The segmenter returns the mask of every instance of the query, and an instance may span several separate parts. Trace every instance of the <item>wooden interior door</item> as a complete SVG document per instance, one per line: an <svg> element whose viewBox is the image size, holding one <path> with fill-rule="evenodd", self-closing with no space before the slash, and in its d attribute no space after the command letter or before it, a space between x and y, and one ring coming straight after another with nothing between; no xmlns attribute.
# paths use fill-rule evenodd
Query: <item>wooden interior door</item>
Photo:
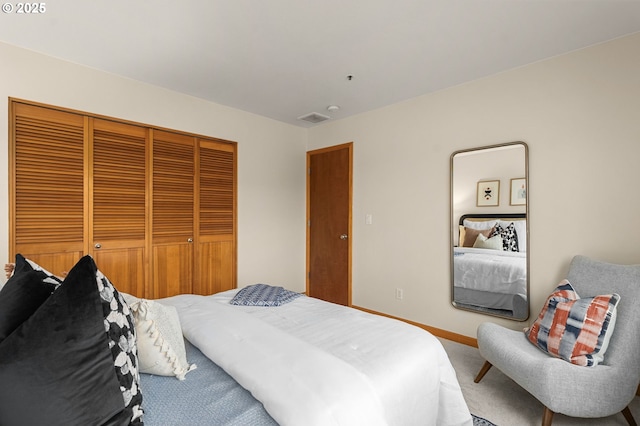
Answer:
<svg viewBox="0 0 640 426"><path fill-rule="evenodd" d="M9 177L10 183L9 197L10 219L10 255L19 253L58 275L69 270L84 253L85 168L84 163L86 119L78 115L42 107L12 102L12 119L10 123Z"/></svg>
<svg viewBox="0 0 640 426"><path fill-rule="evenodd" d="M200 139L198 143L198 164L196 186L198 196L196 222L196 260L195 269L198 273L194 278L193 293L207 295L231 289L236 287L236 193L236 144Z"/></svg>
<svg viewBox="0 0 640 426"><path fill-rule="evenodd" d="M343 305L351 306L351 221L352 175L352 143L307 152L308 173L307 196L308 223L307 242L307 295Z"/></svg>
<svg viewBox="0 0 640 426"><path fill-rule="evenodd" d="M168 297L173 295L192 292L194 261L194 229L195 191L194 187L195 171L195 138L186 135L154 130L152 146L153 155L152 208L152 276L154 298Z"/></svg>
<svg viewBox="0 0 640 426"><path fill-rule="evenodd" d="M100 269L120 291L140 297L145 297L145 261L147 196L146 151L149 131L145 127L97 119L90 119L90 147L88 151L90 168L89 213L89 250Z"/></svg>

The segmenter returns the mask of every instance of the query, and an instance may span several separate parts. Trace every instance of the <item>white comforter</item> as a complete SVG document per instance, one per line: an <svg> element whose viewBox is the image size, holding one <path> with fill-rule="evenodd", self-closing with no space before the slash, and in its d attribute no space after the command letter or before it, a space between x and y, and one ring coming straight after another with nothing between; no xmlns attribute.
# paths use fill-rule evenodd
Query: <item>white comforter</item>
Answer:
<svg viewBox="0 0 640 426"><path fill-rule="evenodd" d="M281 307L254 307L234 306L227 304L237 289L212 296L180 295L159 301L177 307L185 337L261 401L269 414L282 426L374 425L472 425L472 420L450 362L440 342L425 330L398 321L303 296Z"/></svg>
<svg viewBox="0 0 640 426"><path fill-rule="evenodd" d="M454 247L454 283L456 287L506 294L520 294L526 296L527 279L526 270L526 253L473 248Z"/></svg>

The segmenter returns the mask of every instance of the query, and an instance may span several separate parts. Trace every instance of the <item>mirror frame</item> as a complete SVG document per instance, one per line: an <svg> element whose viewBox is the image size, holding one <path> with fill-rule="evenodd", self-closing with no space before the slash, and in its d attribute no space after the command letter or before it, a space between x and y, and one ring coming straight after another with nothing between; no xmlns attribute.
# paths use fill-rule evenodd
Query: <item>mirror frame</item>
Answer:
<svg viewBox="0 0 640 426"><path fill-rule="evenodd" d="M451 303L456 309L522 322L527 321L531 315L530 294L530 217L529 213L530 209L529 160L528 145L522 141L509 142L460 150L453 152L450 157L450 209L449 213L450 223L449 231L450 271L450 287ZM484 311L457 304L454 298L454 249L456 242L454 238L454 227L459 225L454 218L454 157L459 154L511 146L518 145L524 147L524 167L526 183L526 202L525 206L526 224L526 266L527 278L526 282L527 302L527 315L523 318L516 318L510 316L488 311Z"/></svg>

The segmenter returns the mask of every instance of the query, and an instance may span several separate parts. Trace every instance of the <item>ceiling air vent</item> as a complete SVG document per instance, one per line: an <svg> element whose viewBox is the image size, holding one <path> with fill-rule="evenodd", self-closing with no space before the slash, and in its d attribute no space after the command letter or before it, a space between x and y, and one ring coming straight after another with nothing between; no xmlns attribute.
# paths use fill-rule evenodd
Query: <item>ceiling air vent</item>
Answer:
<svg viewBox="0 0 640 426"><path fill-rule="evenodd" d="M306 121L312 123L317 123L325 121L330 119L330 117L325 115L314 112L307 114L299 117L296 119Z"/></svg>

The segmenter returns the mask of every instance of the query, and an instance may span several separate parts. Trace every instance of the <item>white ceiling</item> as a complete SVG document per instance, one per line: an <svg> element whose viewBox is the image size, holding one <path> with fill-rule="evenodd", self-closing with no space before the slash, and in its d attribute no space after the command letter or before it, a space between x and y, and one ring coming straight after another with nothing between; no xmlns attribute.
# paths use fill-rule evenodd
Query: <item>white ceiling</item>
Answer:
<svg viewBox="0 0 640 426"><path fill-rule="evenodd" d="M41 14L0 13L0 40L15 45L299 126L312 126L296 117L315 112L340 119L618 37L640 31L640 1L597 0L181 0L57 0L44 3L47 10ZM328 105L340 105L340 111L327 112Z"/></svg>

